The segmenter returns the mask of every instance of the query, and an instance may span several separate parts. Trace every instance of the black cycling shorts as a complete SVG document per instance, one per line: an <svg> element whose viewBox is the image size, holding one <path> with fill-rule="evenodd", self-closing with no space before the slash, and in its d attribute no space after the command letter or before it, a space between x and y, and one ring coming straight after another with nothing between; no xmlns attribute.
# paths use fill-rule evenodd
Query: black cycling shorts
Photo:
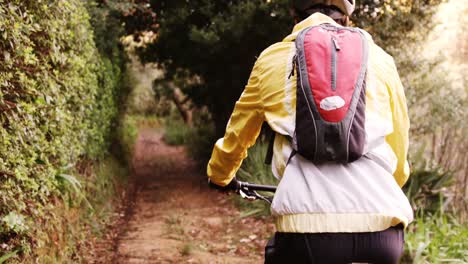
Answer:
<svg viewBox="0 0 468 264"><path fill-rule="evenodd" d="M379 232L353 233L276 233L274 237L269 241L265 249L265 263L268 264L306 264L336 264L359 263L394 264L398 263L404 249L404 232L402 226L401 225Z"/></svg>

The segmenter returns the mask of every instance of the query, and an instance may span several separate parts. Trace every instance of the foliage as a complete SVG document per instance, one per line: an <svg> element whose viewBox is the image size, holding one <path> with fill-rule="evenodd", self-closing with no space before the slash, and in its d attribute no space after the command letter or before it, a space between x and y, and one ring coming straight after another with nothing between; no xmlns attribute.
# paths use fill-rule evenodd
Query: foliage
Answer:
<svg viewBox="0 0 468 264"><path fill-rule="evenodd" d="M187 146L189 154L193 157L199 165L201 170L204 171L206 170L206 166L211 156L214 145L215 137L216 139L214 126L210 122L198 123L192 130L187 141Z"/></svg>
<svg viewBox="0 0 468 264"><path fill-rule="evenodd" d="M366 9L374 14L375 19L358 19L358 25L367 29L372 33L375 41L380 44L395 58L401 78L406 89L411 125L411 139L410 158L417 171L426 171L427 173L414 173L409 182L425 182L423 186L432 187L426 181L430 178L436 181L452 178L451 185L441 190L421 189L420 197L427 197L431 191L451 198L444 201L446 207L453 203L452 209L466 213L468 209L466 204L467 168L468 157L464 153L468 146L468 142L465 137L468 131L468 127L465 121L468 117L467 107L466 88L457 89L456 80L452 79L449 71L455 68L443 68L443 60L452 62L456 58L438 57L429 58L425 55L430 45L426 39L433 28L435 22L433 15L440 3L445 1L435 0L422 4L418 1L385 1L381 9L361 8L357 14L359 18ZM444 175L438 172L439 169L450 173ZM360 1L361 5L367 5L366 1ZM460 51L458 47L456 52L459 56Z"/></svg>
<svg viewBox="0 0 468 264"><path fill-rule="evenodd" d="M20 262L55 263L87 263L93 248L92 239L102 237L105 233L109 224L116 219L116 205L122 198L122 189L126 184L126 178L128 171L116 157L110 156L95 162L83 161L77 166L67 171L68 178L63 184L65 189L60 195L64 202L57 203L52 212L54 216L53 225L46 227L50 237L43 237L45 245L34 250L35 256L30 256ZM80 185L79 189L69 186L71 182ZM54 242L53 246L46 243L49 239Z"/></svg>
<svg viewBox="0 0 468 264"><path fill-rule="evenodd" d="M447 189L452 185L454 178L452 173L445 172L441 169L428 170L422 169L414 169L412 172L407 184L405 185L403 189L407 196L413 208L418 212L425 211L423 212L434 213L441 209L447 210L447 205L451 200L453 195Z"/></svg>
<svg viewBox="0 0 468 264"><path fill-rule="evenodd" d="M468 243L466 239L468 235L468 227L460 222L454 217L446 214L442 211L439 211L432 215L419 215L414 223L410 226L405 238L406 242L405 256L401 263L468 263Z"/></svg>
<svg viewBox="0 0 468 264"><path fill-rule="evenodd" d="M127 68L132 80L132 89L129 95L126 106L127 107L126 112L131 115L143 115L165 117L170 111L171 102L167 98L158 96L153 89L153 82L162 72L155 65L149 64L145 65L141 64L136 56L131 54L131 62ZM136 45L131 40L127 45ZM127 48L127 52L132 53L132 48Z"/></svg>
<svg viewBox="0 0 468 264"><path fill-rule="evenodd" d="M281 39L290 29L291 25L284 27L291 19L277 13L287 14L287 5L285 1L270 3L262 0L250 1L219 1L215 2L206 0L186 1L177 1L151 1L150 9L155 15L160 25L158 32L158 41L150 45L140 53L144 62L152 61L161 63L166 71L166 78L170 80L177 79L185 80L182 89L196 103L208 106L215 122L218 136L224 128L235 101L242 90L256 57L265 48L270 44ZM135 28L128 28L130 33L140 32L145 23L141 23ZM154 20L144 29L149 30L153 28Z"/></svg>
<svg viewBox="0 0 468 264"><path fill-rule="evenodd" d="M248 152L248 157L244 161L236 176L240 180L258 184L273 185L278 185L278 180L274 176L269 165L264 163L268 147L264 140L254 145ZM257 201L250 203L236 196L236 202L243 210L242 216L249 216L253 215L258 216L265 216L270 214L270 205L262 201ZM264 193L265 196L271 196L271 193Z"/></svg>
<svg viewBox="0 0 468 264"><path fill-rule="evenodd" d="M122 116L120 121L118 131L117 131L122 150L121 153L125 156L126 160L130 161L133 155L133 148L136 142L138 134L138 123L137 119L133 116L126 114Z"/></svg>
<svg viewBox="0 0 468 264"><path fill-rule="evenodd" d="M430 45L425 39L431 27L425 28L425 23L433 17L429 16L421 18L414 16L420 20L416 25L414 32L408 32L407 37L411 40L408 44L404 39L400 41L400 45L395 43L385 48L394 55L405 87L411 123L410 135L411 139L410 158L414 168L430 171L441 169L453 175L452 185L444 190L445 195L456 195L445 202L453 204L452 208L458 211L468 212L466 204L467 169L466 165L468 160L464 152L468 145L465 135L468 131L468 127L465 121L468 117L467 106L466 89L457 89L456 81L452 78L448 68L443 67L444 60L448 62L453 60L441 56L432 58L425 56ZM414 17L406 19L413 21Z"/></svg>
<svg viewBox="0 0 468 264"><path fill-rule="evenodd" d="M12 258L16 256L18 252L19 251L12 251L14 252L10 252L0 257L0 264L2 264L6 262L7 260Z"/></svg>
<svg viewBox="0 0 468 264"><path fill-rule="evenodd" d="M57 180L57 186L59 190L65 205L72 208L76 204L80 204L84 201L90 210L94 210L92 206L89 202L84 193L83 188L80 181L75 177L71 175L67 174L59 174L56 176Z"/></svg>
<svg viewBox="0 0 468 264"><path fill-rule="evenodd" d="M65 195L88 197L101 192L97 190L92 192L86 187L92 179L83 179L68 173L86 160L96 160L105 156L111 141L111 134L118 111L119 93L123 91L122 81L124 60L116 43L107 46L106 52L96 46L90 20L95 18L95 24L105 21L106 17L91 17L83 1L78 0L62 1L40 1L0 0L0 79L0 197L0 217L3 221L0 230L0 256L9 252L21 252L23 256L37 257L36 253L47 248L52 258L57 253L52 250L61 242L73 243L78 235L66 234L64 220L68 211L58 210L62 205L58 197ZM70 244L70 248L59 253L64 258L71 257L77 249ZM83 223L77 220L75 224L77 229ZM107 175L109 181L114 175Z"/></svg>
<svg viewBox="0 0 468 264"><path fill-rule="evenodd" d="M14 212L10 212L9 214L5 216L1 219L2 223L4 226L2 229L11 231L17 233L22 233L26 231L27 230L27 226L25 224L25 217Z"/></svg>
<svg viewBox="0 0 468 264"><path fill-rule="evenodd" d="M186 144L189 139L189 136L191 132L191 128L188 127L185 123L177 119L175 120L166 121L164 136L164 141L170 145L182 145Z"/></svg>
<svg viewBox="0 0 468 264"><path fill-rule="evenodd" d="M368 31L373 36L374 40L388 52L398 58L402 48L402 43L407 45L418 42L424 39L434 26L433 19L433 15L437 10L438 6L445 0L433 0L423 1L413 0L409 1L405 0L364 0L356 2L358 5L352 19L356 26L360 27Z"/></svg>
<svg viewBox="0 0 468 264"><path fill-rule="evenodd" d="M140 49L141 58L146 62L157 62L164 66L167 80L186 79L182 88L196 103L208 106L212 114L218 136L222 135L224 127L231 112L235 101L239 96L247 79L255 59L261 51L273 43L279 41L291 30L293 21L289 14L288 0L222 1L215 2L207 0L186 1L182 0L160 1L141 0L136 2L120 1L119 7L128 32L140 37L144 31L156 31L158 35L157 41ZM355 23L373 33L377 43L395 52L403 41L409 43L425 35L431 27L429 21L440 0L426 1L370 1L360 1L354 20ZM219 67L226 64L230 67Z"/></svg>
<svg viewBox="0 0 468 264"><path fill-rule="evenodd" d="M465 121L468 117L466 95L464 91L452 88L452 83L447 72L443 70L437 62L430 63L426 60L406 54L406 61L400 63L400 70L406 73L403 80L407 86L408 107L412 124L411 129L411 140L410 157L415 167L430 171L439 168L454 174L454 178L452 188L447 188L445 192L455 194L455 198L448 202L454 202L458 210L468 211L465 200L467 183L467 166L468 158L464 153L468 145L465 135L468 133L468 127ZM402 52L411 52L403 50Z"/></svg>

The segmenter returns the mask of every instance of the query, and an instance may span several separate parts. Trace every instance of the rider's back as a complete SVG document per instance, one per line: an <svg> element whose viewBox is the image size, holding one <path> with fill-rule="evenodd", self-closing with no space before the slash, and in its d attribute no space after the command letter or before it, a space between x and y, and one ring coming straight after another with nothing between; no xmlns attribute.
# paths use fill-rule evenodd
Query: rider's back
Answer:
<svg viewBox="0 0 468 264"><path fill-rule="evenodd" d="M342 25L348 24L344 14L351 15L355 1L330 1L294 0L295 7L301 7L300 3L304 3L306 13L297 8L296 25L292 33L282 41L267 48L258 58L245 89L235 106L223 138L217 141L206 172L213 183L220 186L228 186L247 154L247 149L254 144L265 120L277 134L273 150L272 169L275 175L281 179L272 204L272 212L275 217L277 232L266 252L266 263L348 263L352 262L397 263L403 249L403 228L413 220L411 205L401 189L410 174L407 160L409 123L405 95L392 57L374 44L370 35L365 33L363 49L368 46L368 60L362 59L357 63L351 58L360 57L350 51L351 45L344 38L338 39L340 32L359 32L355 30L337 29ZM322 110L342 112L343 102L349 103L348 113L359 112L359 140L351 142L351 137L341 135L351 135L354 125L327 123L317 115L317 103ZM318 25L330 36L335 49L330 57L320 55L327 54L327 37L321 43L313 34ZM352 108L345 93L341 98L343 85L346 92L354 88L352 100L358 95L359 108ZM355 158L350 162L343 153L351 154L350 147L342 143L349 144L359 142ZM351 76L353 72L360 72L355 84L339 77L345 75ZM315 146L301 153L301 142ZM326 153L317 160L309 160L316 157L318 153ZM339 135L339 143L334 140L335 130ZM326 89L324 93L317 94L317 89ZM324 65L334 65L330 72ZM310 125L317 126L309 134ZM364 74L365 91L361 86ZM302 81L306 73L309 79ZM360 67L360 71L349 67ZM352 69L346 73L342 69ZM362 112L366 118L362 122ZM306 124L302 120L313 121Z"/></svg>
<svg viewBox="0 0 468 264"><path fill-rule="evenodd" d="M299 32L308 27L324 23L336 24L330 17L316 13L295 26L293 33L280 42L269 47L258 58L246 89L237 104L228 126L223 144L225 149L224 153L231 151L233 155L238 155L235 150L245 148L258 134L260 121L267 121L272 129L278 134L275 141L272 168L276 177L282 178L273 202L272 211L276 218L278 232L296 232L303 233L326 232L367 232L384 230L399 223L406 226L412 219L412 210L400 187L406 181L409 172L406 157L408 144L407 131L409 126L403 89L392 57L375 44L369 34L365 33L369 46L368 70L366 80L366 118L365 122L366 140L363 157L356 161L348 164L335 163L331 162L319 165L309 161L298 155L290 159L292 150L291 141L295 131L297 75L293 73L293 58L296 53L294 40ZM216 149L209 165L213 167L223 167L222 159L216 160ZM226 171L226 175L230 175L232 171ZM236 133L242 129L244 133Z"/></svg>

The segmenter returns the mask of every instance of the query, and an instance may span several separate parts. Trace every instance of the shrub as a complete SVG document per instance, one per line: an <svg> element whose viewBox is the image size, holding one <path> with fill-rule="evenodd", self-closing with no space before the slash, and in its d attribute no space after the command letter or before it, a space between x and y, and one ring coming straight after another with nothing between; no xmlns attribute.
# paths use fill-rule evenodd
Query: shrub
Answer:
<svg viewBox="0 0 468 264"><path fill-rule="evenodd" d="M425 169L417 169L413 170L409 179L403 189L407 196L413 208L419 212L434 213L442 209L447 211L448 204L451 200L450 199L453 194L451 193L449 188L452 184L454 180L453 174L448 172L443 172L442 169L435 169L431 170Z"/></svg>
<svg viewBox="0 0 468 264"><path fill-rule="evenodd" d="M211 122L206 122L195 127L191 132L187 141L187 146L188 152L191 156L199 165L201 170L204 172L206 171L206 166L211 156L214 145L212 143L216 141L215 130L214 126Z"/></svg>
<svg viewBox="0 0 468 264"><path fill-rule="evenodd" d="M105 188L110 186L99 185L94 177L88 177L96 165L94 161L103 158L107 152L118 112L119 96L123 90L122 84L124 59L116 43L108 54L96 46L90 16L83 0L56 1L42 1L0 0L0 109L0 220L0 254L11 258L20 253L24 257L39 258L48 256L53 263L55 259L65 260L76 255L77 246L73 244L85 234L68 232L67 228L81 228L83 224L80 214L73 216L59 197L75 203L79 208L94 195L105 196L101 189L88 188L91 184ZM106 182L113 182L112 175L106 175ZM103 22L106 17L95 17ZM108 39L107 43L112 43L113 39ZM87 216L96 215L93 211ZM114 32L116 40L118 34Z"/></svg>
<svg viewBox="0 0 468 264"><path fill-rule="evenodd" d="M118 135L118 144L120 144L122 154L125 156L125 160L130 161L132 157L133 153L133 148L136 142L138 134L138 120L134 116L128 115L123 115L121 119L119 124Z"/></svg>

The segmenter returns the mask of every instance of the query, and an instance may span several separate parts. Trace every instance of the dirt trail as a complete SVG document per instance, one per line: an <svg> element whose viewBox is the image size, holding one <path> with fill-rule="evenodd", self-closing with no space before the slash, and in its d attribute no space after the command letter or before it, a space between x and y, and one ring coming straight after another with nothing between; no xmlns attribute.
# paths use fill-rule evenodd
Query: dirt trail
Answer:
<svg viewBox="0 0 468 264"><path fill-rule="evenodd" d="M262 263L263 248L266 242L267 236L273 232L273 226L263 221L249 218L241 218L238 210L233 207L229 197L206 188L206 178L202 175L196 173L195 163L185 155L184 148L168 146L162 141L160 133L150 129L143 129L140 133L136 146L134 161L135 173L132 180L134 189L127 213L126 220L121 225L113 263Z"/></svg>

